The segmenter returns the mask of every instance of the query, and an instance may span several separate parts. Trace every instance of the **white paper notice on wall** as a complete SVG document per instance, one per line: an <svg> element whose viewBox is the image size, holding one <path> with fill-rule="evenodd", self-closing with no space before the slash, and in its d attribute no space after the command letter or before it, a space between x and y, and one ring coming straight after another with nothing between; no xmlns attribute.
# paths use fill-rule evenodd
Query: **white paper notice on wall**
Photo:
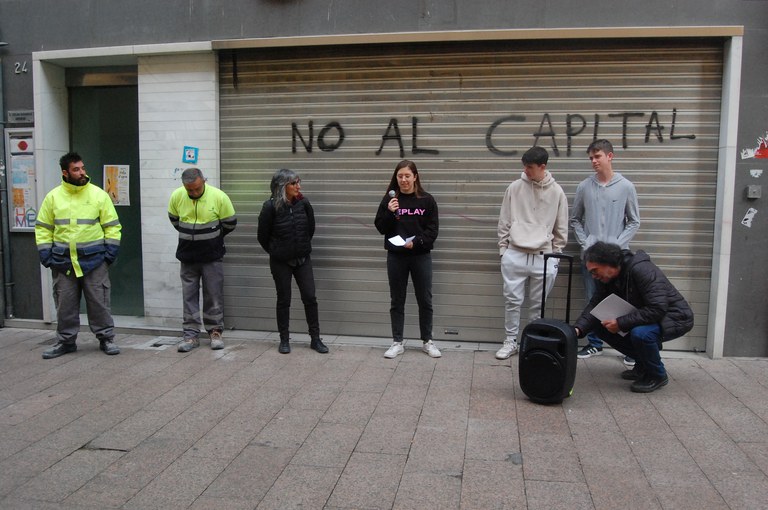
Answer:
<svg viewBox="0 0 768 510"><path fill-rule="evenodd" d="M741 224L749 228L750 228L755 215L758 211L757 210L753 208L749 208L741 222Z"/></svg>
<svg viewBox="0 0 768 510"><path fill-rule="evenodd" d="M763 170L761 169L750 169L750 175L754 178L759 178L762 174Z"/></svg>

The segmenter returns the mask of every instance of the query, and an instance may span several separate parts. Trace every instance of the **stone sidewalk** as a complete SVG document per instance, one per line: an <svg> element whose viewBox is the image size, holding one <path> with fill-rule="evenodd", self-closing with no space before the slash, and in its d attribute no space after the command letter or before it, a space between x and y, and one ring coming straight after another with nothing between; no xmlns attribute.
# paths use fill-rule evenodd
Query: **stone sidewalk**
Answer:
<svg viewBox="0 0 768 510"><path fill-rule="evenodd" d="M541 406L528 401L517 386L517 357L501 362L492 357L497 345L436 342L444 350L442 359L430 359L413 344L396 360L382 358L387 340L326 337L331 353L323 356L308 349L308 342L293 342L293 353L280 356L274 335L252 332L227 333L225 350L212 352L206 344L188 354L179 354L166 336L119 334L120 356L104 356L91 333L81 333L78 352L49 361L40 358L53 333L38 329L4 329L0 329L0 504L2 509L283 509L456 509L755 509L768 507L768 359L711 359L694 355L666 355L671 384L649 395L633 394L618 374L624 369L619 357L610 355L579 361L574 395L561 405Z"/></svg>

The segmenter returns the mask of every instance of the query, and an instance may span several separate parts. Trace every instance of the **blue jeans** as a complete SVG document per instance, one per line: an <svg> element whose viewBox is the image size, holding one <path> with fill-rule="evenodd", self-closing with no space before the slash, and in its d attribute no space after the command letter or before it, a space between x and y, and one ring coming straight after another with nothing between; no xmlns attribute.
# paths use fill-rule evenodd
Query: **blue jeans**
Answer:
<svg viewBox="0 0 768 510"><path fill-rule="evenodd" d="M625 336L608 332L604 327L598 326L596 331L603 340L615 349L625 355L635 359L639 366L639 370L650 376L657 377L662 377L666 375L666 371L660 356L662 345L661 329L659 324L650 324L635 327Z"/></svg>
<svg viewBox="0 0 768 510"><path fill-rule="evenodd" d="M420 334L421 338L425 342L432 339L433 308L432 303L432 259L429 253L411 256L396 255L388 251L387 262L387 271L389 282L391 302L390 308L391 326L393 340L397 342L403 342L403 335L405 317L404 313L409 273L412 280L418 306Z"/></svg>
<svg viewBox="0 0 768 510"><path fill-rule="evenodd" d="M588 304L596 290L596 286L594 278L591 275L583 262L581 266L586 297L586 301ZM594 347L599 348L603 348L603 341L599 338L595 332L592 332L587 335L588 345Z"/></svg>

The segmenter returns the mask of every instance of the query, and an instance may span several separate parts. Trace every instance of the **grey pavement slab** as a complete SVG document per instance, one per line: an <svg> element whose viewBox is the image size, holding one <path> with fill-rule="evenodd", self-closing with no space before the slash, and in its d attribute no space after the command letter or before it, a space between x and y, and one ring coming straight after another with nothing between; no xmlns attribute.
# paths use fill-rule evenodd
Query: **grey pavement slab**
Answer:
<svg viewBox="0 0 768 510"><path fill-rule="evenodd" d="M332 352L323 356L308 348L308 337L296 334L290 355L277 353L277 336L270 332L227 331L224 350L211 351L206 342L189 353L177 353L174 333L150 334L127 330L116 338L122 354L105 357L91 333L80 334L77 352L49 361L40 357L54 335L46 329L3 328L0 337L0 508L19 509L266 509L299 508L350 509L617 509L709 509L764 508L768 493L768 359L711 359L691 353L663 353L671 384L651 394L634 394L619 376L624 368L618 355L607 349L602 357L579 360L574 394L561 404L540 405L530 402L519 388L517 356L500 362L493 357L498 344L436 342L444 357L432 360L410 341L404 354L392 360L383 358L389 339L333 336L324 339Z"/></svg>

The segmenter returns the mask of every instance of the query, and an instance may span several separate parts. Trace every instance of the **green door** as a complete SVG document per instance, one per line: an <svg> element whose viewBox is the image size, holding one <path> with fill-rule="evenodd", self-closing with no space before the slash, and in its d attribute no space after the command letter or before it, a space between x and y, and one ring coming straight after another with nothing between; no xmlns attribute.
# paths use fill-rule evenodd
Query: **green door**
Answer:
<svg viewBox="0 0 768 510"><path fill-rule="evenodd" d="M70 132L71 150L79 153L83 159L92 183L104 188L104 165L129 165L129 205L115 205L122 227L121 246L117 262L110 268L112 313L116 315L144 316L140 201L139 184L140 180L138 122L138 89L136 85L124 86L92 87L69 87L70 107Z"/></svg>

